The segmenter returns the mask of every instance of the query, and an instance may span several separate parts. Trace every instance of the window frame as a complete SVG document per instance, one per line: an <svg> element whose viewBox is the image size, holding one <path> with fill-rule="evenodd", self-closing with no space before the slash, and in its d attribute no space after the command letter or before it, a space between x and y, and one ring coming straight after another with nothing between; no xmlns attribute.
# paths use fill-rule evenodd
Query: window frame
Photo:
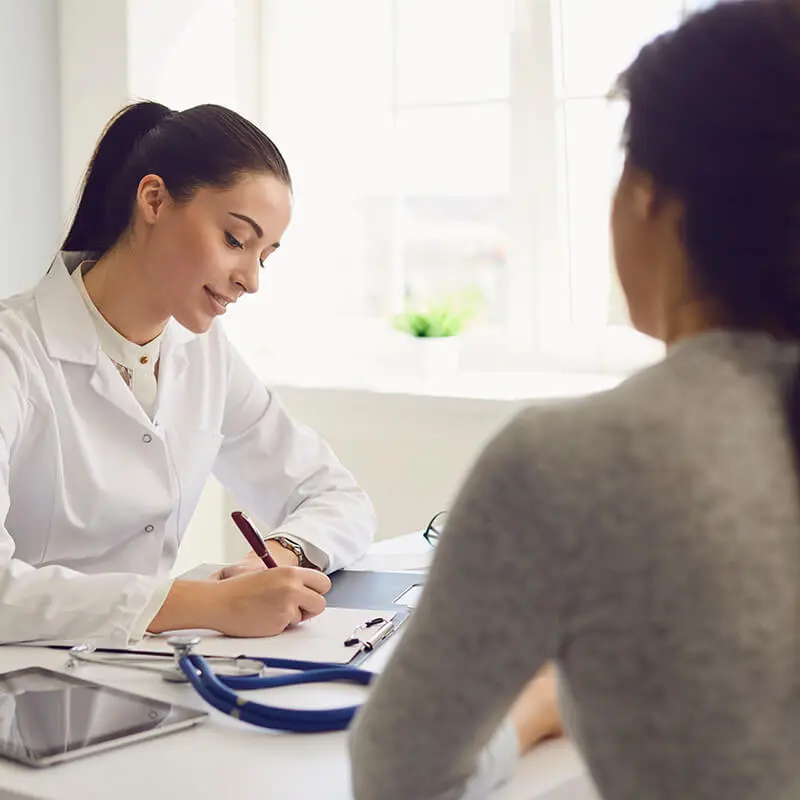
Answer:
<svg viewBox="0 0 800 800"><path fill-rule="evenodd" d="M561 0L507 0L512 6L510 89L510 210L508 228L507 289L504 308L505 326L480 325L463 337L462 360L465 369L518 371L547 370L626 374L661 358L664 346L624 326L582 327L571 322L573 295L566 220L567 208L567 185L563 169L564 116L562 99L558 95L557 66L560 62L558 29ZM398 256L383 278L384 291L381 320L371 317L342 321L351 334L361 328L371 336L383 325L388 331L390 315L400 309L403 299L404 278ZM261 35L261 120L268 119L264 76L270 71L267 40ZM269 32L272 0L258 0L260 32ZM706 4L709 0L683 0L683 13ZM326 336L325 348L342 339Z"/></svg>

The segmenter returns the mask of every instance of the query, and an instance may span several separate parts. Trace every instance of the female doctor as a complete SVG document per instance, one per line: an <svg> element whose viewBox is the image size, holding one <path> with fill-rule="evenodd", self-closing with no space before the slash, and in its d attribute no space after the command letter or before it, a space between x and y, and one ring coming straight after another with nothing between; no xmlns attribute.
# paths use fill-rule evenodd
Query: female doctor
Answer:
<svg viewBox="0 0 800 800"><path fill-rule="evenodd" d="M291 216L291 179L282 155L263 132L231 110L208 104L177 113L157 103L143 102L128 106L112 120L96 148L69 233L48 274L32 291L0 302L0 524L0 643L65 639L124 646L150 632L184 628L210 628L235 636L269 636L322 611L329 573L356 559L369 545L376 525L369 500L320 437L291 419L273 393L261 384L226 338L216 318L244 294L256 292L263 263L277 249ZM268 571L252 558L219 581L172 581L168 574L207 477L212 473L270 527L269 550L280 566Z"/></svg>

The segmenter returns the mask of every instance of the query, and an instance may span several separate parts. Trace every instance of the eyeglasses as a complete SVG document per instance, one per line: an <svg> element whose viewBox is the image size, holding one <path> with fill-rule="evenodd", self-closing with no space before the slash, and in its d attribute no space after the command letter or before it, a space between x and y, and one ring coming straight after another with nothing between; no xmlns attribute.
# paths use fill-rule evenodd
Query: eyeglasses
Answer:
<svg viewBox="0 0 800 800"><path fill-rule="evenodd" d="M432 547L436 547L440 534L444 531L446 517L448 512L445 510L437 513L430 521L423 532L422 536Z"/></svg>

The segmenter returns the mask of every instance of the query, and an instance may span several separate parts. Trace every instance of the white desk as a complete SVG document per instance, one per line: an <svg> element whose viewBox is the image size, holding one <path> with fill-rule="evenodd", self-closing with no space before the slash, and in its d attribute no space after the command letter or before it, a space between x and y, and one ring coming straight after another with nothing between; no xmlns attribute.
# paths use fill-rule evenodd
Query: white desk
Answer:
<svg viewBox="0 0 800 800"><path fill-rule="evenodd" d="M274 733L240 723L206 706L189 686L164 683L158 676L114 667L84 665L76 674L88 679L209 711L212 716L204 723L192 729L94 755L81 760L37 771L0 758L0 798L7 789L47 800L109 800L181 800L185 798L234 797L238 800L312 800L351 800L345 733L303 735ZM564 740L545 744L523 758L513 781L496 795L496 800L531 800L548 797L553 789L560 800L593 800L597 795L583 787L567 788L583 768L573 747ZM313 706L355 702L366 696L366 690L358 687L326 685L281 688L266 691L270 702ZM0 646L0 672L36 665L62 670L68 658L63 650ZM375 544L374 552L408 552L420 536ZM390 642L365 665L377 671L389 656L394 644ZM247 693L257 698L258 692Z"/></svg>

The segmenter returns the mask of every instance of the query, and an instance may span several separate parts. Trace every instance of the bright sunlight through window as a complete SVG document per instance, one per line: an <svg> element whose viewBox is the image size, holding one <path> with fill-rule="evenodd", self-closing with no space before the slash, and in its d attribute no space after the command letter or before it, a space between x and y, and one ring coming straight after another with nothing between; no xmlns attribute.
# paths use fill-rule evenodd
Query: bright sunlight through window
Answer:
<svg viewBox="0 0 800 800"><path fill-rule="evenodd" d="M621 166L620 138L625 106L607 99L616 77L648 39L675 25L690 5L680 0L263 0L263 125L284 151L295 181L295 216L283 246L266 272L261 311L272 338L297 326L298 306L287 298L303 296L302 324L325 327L389 318L410 302L464 290L478 291L483 300L482 324L473 334L524 353L528 369L543 355L569 366L637 365L657 352L630 329L611 261L608 219L611 194Z"/></svg>

